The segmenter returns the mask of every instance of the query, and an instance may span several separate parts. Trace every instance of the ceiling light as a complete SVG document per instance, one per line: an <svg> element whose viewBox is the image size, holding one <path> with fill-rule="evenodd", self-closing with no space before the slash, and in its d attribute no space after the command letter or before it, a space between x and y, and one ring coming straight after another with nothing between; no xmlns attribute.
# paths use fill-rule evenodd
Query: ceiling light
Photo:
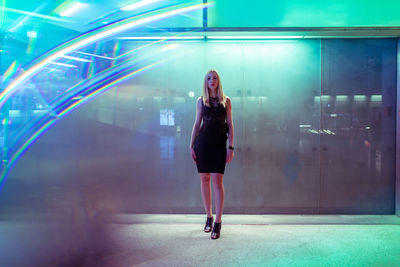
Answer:
<svg viewBox="0 0 400 267"><path fill-rule="evenodd" d="M162 36L148 36L146 37L119 37L116 39L123 40L160 40L164 39L173 40L185 40L198 39L202 39L205 37L197 36L188 36L176 37L172 36L170 37L166 36L160 37Z"/></svg>
<svg viewBox="0 0 400 267"><path fill-rule="evenodd" d="M78 61L85 62L93 62L93 61L86 59L75 57L69 56L65 56L65 55L61 57L65 58Z"/></svg>
<svg viewBox="0 0 400 267"><path fill-rule="evenodd" d="M78 10L86 6L86 4L83 4L79 2L76 3L61 13L60 16L69 16L71 15Z"/></svg>
<svg viewBox="0 0 400 267"><path fill-rule="evenodd" d="M76 53L90 56L95 57L106 59L113 60L115 60L115 58L104 56L94 54L78 51L74 51L74 53Z"/></svg>
<svg viewBox="0 0 400 267"><path fill-rule="evenodd" d="M27 33L27 37L32 38L37 38L37 32L35 31L28 31Z"/></svg>
<svg viewBox="0 0 400 267"><path fill-rule="evenodd" d="M139 1L134 3L121 8L121 10L126 11L135 9L152 3L155 2L160 1L158 0L141 0L143 1Z"/></svg>
<svg viewBox="0 0 400 267"><path fill-rule="evenodd" d="M68 67L78 68L77 67L76 65L62 63L56 62L48 62L51 64L63 66Z"/></svg>
<svg viewBox="0 0 400 267"><path fill-rule="evenodd" d="M207 36L207 39L235 39L233 40L240 39L250 40L253 39L257 40L260 39L296 39L303 38L303 36Z"/></svg>

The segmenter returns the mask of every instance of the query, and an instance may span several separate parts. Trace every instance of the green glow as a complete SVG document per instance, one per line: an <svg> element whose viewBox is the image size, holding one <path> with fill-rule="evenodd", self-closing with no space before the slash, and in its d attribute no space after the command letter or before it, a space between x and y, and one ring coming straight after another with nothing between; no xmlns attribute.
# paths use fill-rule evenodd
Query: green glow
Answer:
<svg viewBox="0 0 400 267"><path fill-rule="evenodd" d="M354 101L355 101L359 102L366 101L367 98L366 95L354 95Z"/></svg>
<svg viewBox="0 0 400 267"><path fill-rule="evenodd" d="M376 102L381 102L382 100L382 95L371 95L371 101Z"/></svg>
<svg viewBox="0 0 400 267"><path fill-rule="evenodd" d="M348 100L348 96L346 95L337 95L336 97L336 101L340 102L347 101Z"/></svg>
<svg viewBox="0 0 400 267"><path fill-rule="evenodd" d="M400 1L390 0L366 0L362 1L358 0L311 0L307 1L301 0L284 0L280 1L270 0L252 0L249 4L245 1L217 0L214 7L208 9L208 26L211 27L343 27L400 26Z"/></svg>
<svg viewBox="0 0 400 267"><path fill-rule="evenodd" d="M322 101L329 101L331 97L331 96L326 95L322 95L321 98Z"/></svg>

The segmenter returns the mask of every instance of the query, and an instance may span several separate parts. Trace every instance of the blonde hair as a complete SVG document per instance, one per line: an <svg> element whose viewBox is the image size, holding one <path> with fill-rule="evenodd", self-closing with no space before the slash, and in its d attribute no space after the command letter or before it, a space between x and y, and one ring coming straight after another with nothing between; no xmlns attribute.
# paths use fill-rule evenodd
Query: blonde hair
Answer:
<svg viewBox="0 0 400 267"><path fill-rule="evenodd" d="M215 73L218 79L218 81L217 94L219 103L223 105L224 108L226 104L226 98L223 92L222 87L222 86L219 75L216 70L212 69L208 71L205 76L203 86L203 102L206 106L210 107L209 95L208 86L208 75L211 73Z"/></svg>

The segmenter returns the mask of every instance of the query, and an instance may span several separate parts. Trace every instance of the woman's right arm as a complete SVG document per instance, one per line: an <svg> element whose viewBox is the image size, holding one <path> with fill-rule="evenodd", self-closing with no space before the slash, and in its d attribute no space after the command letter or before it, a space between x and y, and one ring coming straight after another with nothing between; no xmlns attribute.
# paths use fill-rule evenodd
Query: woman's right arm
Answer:
<svg viewBox="0 0 400 267"><path fill-rule="evenodd" d="M192 131L190 145L191 154L194 161L196 161L196 156L194 150L194 143L200 129L200 127L202 119L202 99L200 96L197 101L196 110L196 115L195 120Z"/></svg>

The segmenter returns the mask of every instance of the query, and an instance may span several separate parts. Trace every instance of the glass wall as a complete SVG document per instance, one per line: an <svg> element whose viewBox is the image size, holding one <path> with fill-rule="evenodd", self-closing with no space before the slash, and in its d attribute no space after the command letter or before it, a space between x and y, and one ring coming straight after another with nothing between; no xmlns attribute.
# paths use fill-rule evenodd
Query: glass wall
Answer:
<svg viewBox="0 0 400 267"><path fill-rule="evenodd" d="M394 213L395 179L395 153L396 67L397 63L396 54L397 40L323 40L322 45L322 77L321 98L317 100L321 107L321 182L321 210L329 213L338 209L352 213L374 211L374 213Z"/></svg>
<svg viewBox="0 0 400 267"><path fill-rule="evenodd" d="M319 191L319 135L311 132L319 130L319 106L314 106L314 97L319 95L320 81L320 40L310 41L214 42L200 42L172 43L168 55L169 61L158 67L141 75L98 100L97 105L92 107L98 113L92 115L92 119L132 130L138 137L132 139L142 146L146 141L146 150L136 154L135 160L142 162L144 156L155 166L146 172L147 164L138 164L138 173L147 173L149 178L139 183L148 183L148 187L161 190L156 195L165 193L166 188L174 188L179 202L185 203L185 196L178 196L182 188L191 188L188 197L194 198L193 203L200 204L197 192L198 179L194 164L189 155L190 135L194 120L196 99L200 95L203 77L208 69L214 68L220 73L224 91L232 99L236 150L235 160L226 169L227 209L233 211L295 211L300 209L311 212L317 212ZM162 181L174 186L156 186ZM162 199L162 203L170 202L171 198ZM142 43L131 43L133 47L142 45ZM167 116L173 116L173 121L167 121ZM165 45L161 45L159 49L165 49ZM144 198L148 194L143 190Z"/></svg>
<svg viewBox="0 0 400 267"><path fill-rule="evenodd" d="M124 181L124 187L116 185L115 197L121 199L125 211L202 211L198 177L188 149L195 112L195 101L200 94L203 76L211 67L219 71L225 93L232 98L235 130L235 160L225 169L226 212L267 213L392 213L394 197L394 149L394 102L395 42L387 40L310 40L306 41L212 41L170 42L153 45L142 49L134 58L144 57L142 65L158 62L157 66L120 85L78 110L74 116L81 119L74 122L97 138L84 156L92 159L91 165L80 164L83 173L106 178L112 176L115 181ZM148 44L148 42L125 42L122 49L128 51ZM108 175L94 171L92 167L100 165L107 169ZM83 139L77 139L81 150L85 147ZM96 127L88 127L96 122ZM381 148L386 142L386 149Z"/></svg>
<svg viewBox="0 0 400 267"><path fill-rule="evenodd" d="M33 146L11 172L9 182L11 187L13 177L18 177L19 185L41 181L39 191L50 192L54 186L61 188L83 184L81 197L94 195L89 183L100 196L95 203L103 209L119 212L203 212L198 175L189 152L190 136L195 116L196 99L200 96L204 75L210 69L216 69L220 74L224 91L232 100L235 131L235 159L227 166L224 179L226 192L225 209L226 213L362 213L391 214L394 208L394 173L396 58L396 40L309 40L227 41L167 41L161 42L108 40L101 44L88 47L86 52L115 58L114 63L104 58L90 57L91 62L78 66L70 76L81 79L103 94L81 107L59 122ZM40 87L49 89L66 88L68 93L71 78L60 85L44 81ZM75 88L71 96L75 101L91 95ZM132 75L117 86L112 86L111 76L126 77L122 75ZM104 69L111 71L109 76L96 75ZM74 103L59 101L58 109ZM100 88L111 83L108 91ZM123 61L118 60L118 55L125 55ZM90 77L90 69L97 74ZM37 204L45 200L37 198Z"/></svg>

